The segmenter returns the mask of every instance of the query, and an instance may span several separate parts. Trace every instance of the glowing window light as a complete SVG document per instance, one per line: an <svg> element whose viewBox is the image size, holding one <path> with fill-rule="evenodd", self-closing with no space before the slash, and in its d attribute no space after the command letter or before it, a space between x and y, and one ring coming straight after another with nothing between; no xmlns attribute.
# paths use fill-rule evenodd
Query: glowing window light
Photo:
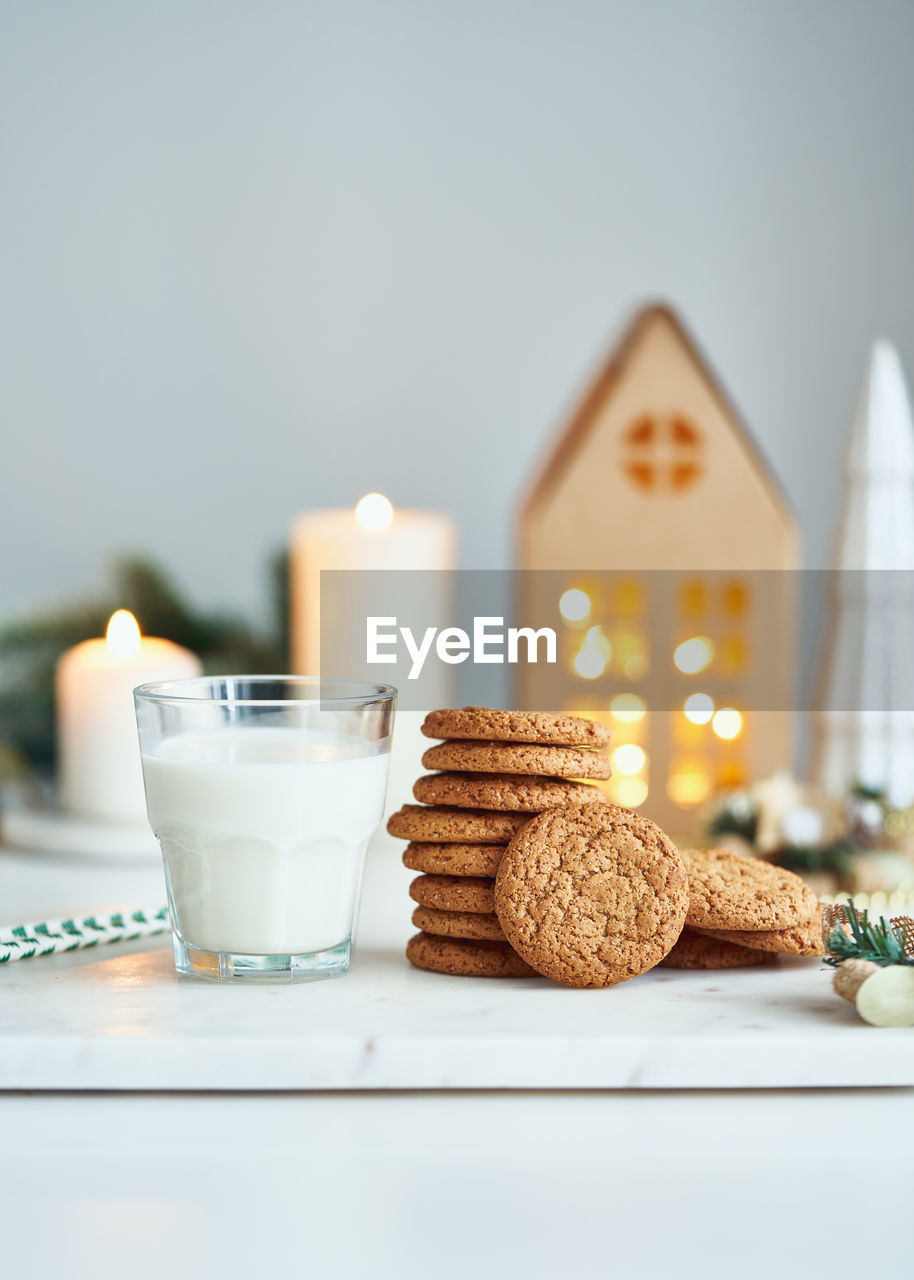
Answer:
<svg viewBox="0 0 914 1280"><path fill-rule="evenodd" d="M613 594L614 600L614 612L624 616L632 616L644 612L643 593L641 584L632 580L626 580L616 584Z"/></svg>
<svg viewBox="0 0 914 1280"><path fill-rule="evenodd" d="M679 671L685 674L696 674L706 669L714 657L714 646L711 640L705 636L692 636L678 645L673 656L674 664Z"/></svg>
<svg viewBox="0 0 914 1280"><path fill-rule="evenodd" d="M579 650L574 657L573 664L575 672L584 679L598 679L603 673L606 666L606 661L602 654L595 648L584 647Z"/></svg>
<svg viewBox="0 0 914 1280"><path fill-rule="evenodd" d="M696 693L689 696L684 702L684 714L691 723L698 725L703 725L709 723L714 713L714 702L708 694Z"/></svg>
<svg viewBox="0 0 914 1280"><path fill-rule="evenodd" d="M711 787L711 779L705 774L698 771L685 771L674 773L668 778L667 791L670 798L674 803L683 807L690 807L698 805L705 801L710 793Z"/></svg>
<svg viewBox="0 0 914 1280"><path fill-rule="evenodd" d="M634 631L623 631L615 635L614 645L620 660L623 663L630 657L644 652L644 645L641 637Z"/></svg>
<svg viewBox="0 0 914 1280"><path fill-rule="evenodd" d="M613 752L612 759L613 765L617 772L626 775L635 775L641 772L646 762L646 755L643 749L635 744L622 744Z"/></svg>
<svg viewBox="0 0 914 1280"><path fill-rule="evenodd" d="M720 647L720 663L723 670L729 673L736 673L746 667L748 659L748 647L745 639L739 635L732 635L724 638Z"/></svg>
<svg viewBox="0 0 914 1280"><path fill-rule="evenodd" d="M744 584L734 579L725 584L723 591L723 604L725 613L731 616L740 616L747 612L749 600L748 588Z"/></svg>
<svg viewBox="0 0 914 1280"><path fill-rule="evenodd" d="M624 807L635 808L644 803L648 795L648 785L643 779L635 777L625 777L616 780L616 784L613 790L613 796L616 803Z"/></svg>
<svg viewBox="0 0 914 1280"><path fill-rule="evenodd" d="M704 584L698 581L694 581L684 584L681 593L681 607L683 612L689 616L695 617L705 612L706 608L706 592Z"/></svg>
<svg viewBox="0 0 914 1280"><path fill-rule="evenodd" d="M559 601L559 610L562 617L569 622L582 622L589 616L591 609L591 602L586 592L580 589L569 589L562 594Z"/></svg>
<svg viewBox="0 0 914 1280"><path fill-rule="evenodd" d="M725 707L718 710L714 715L712 721L712 727L715 734L722 739L730 741L739 735L743 727L743 718L739 711L730 707Z"/></svg>
<svg viewBox="0 0 914 1280"><path fill-rule="evenodd" d="M635 723L644 718L647 709L644 700L635 694L623 693L612 698L609 705L610 712L615 719L621 723Z"/></svg>

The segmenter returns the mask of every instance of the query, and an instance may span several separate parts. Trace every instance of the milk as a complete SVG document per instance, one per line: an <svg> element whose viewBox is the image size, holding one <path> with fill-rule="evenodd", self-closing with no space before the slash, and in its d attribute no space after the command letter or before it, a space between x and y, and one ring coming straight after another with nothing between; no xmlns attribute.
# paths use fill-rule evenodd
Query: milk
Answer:
<svg viewBox="0 0 914 1280"><path fill-rule="evenodd" d="M161 845L177 931L188 945L206 951L253 955L298 955L334 947L350 938L366 845L383 814L389 757L368 740L307 730L229 727L211 734L170 736L142 758L149 820Z"/></svg>

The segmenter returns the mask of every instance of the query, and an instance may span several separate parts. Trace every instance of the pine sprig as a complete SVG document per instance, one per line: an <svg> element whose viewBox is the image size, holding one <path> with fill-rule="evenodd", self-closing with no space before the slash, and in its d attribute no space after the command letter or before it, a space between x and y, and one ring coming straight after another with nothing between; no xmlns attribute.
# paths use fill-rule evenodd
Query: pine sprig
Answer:
<svg viewBox="0 0 914 1280"><path fill-rule="evenodd" d="M872 923L866 909L859 915L850 898L843 908L850 935L839 925L835 926L827 941L828 956L824 959L826 964L837 966L844 960L853 959L867 960L881 966L898 965L914 965L914 957L907 954L908 924L894 925L882 918Z"/></svg>

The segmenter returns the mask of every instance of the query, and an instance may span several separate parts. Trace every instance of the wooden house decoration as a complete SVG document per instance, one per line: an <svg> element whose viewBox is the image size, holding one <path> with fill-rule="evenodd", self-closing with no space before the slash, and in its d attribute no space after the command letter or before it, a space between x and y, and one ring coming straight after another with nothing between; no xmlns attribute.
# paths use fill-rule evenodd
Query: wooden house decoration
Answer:
<svg viewBox="0 0 914 1280"><path fill-rule="evenodd" d="M855 783L884 792L892 803L901 808L914 802L914 560L914 427L903 369L896 349L885 340L874 343L860 389L852 423L845 467L846 491L831 582L832 608L822 669L825 677L817 719L813 771L816 782L827 792L843 796Z"/></svg>
<svg viewBox="0 0 914 1280"><path fill-rule="evenodd" d="M796 629L795 574L799 561L799 534L794 517L746 428L678 318L667 306L653 305L638 314L558 439L522 505L517 533L518 568L516 613L526 625L555 626L560 636L559 663L519 666L519 705L585 712L607 722L613 731L613 778L605 785L614 801L637 808L681 835L697 825L697 812L713 794L792 767Z"/></svg>

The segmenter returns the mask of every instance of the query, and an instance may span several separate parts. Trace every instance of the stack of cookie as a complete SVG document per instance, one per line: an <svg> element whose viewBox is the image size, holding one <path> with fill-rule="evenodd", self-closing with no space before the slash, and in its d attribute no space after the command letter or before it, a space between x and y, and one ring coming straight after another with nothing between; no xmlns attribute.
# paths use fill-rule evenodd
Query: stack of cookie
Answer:
<svg viewBox="0 0 914 1280"><path fill-rule="evenodd" d="M609 777L604 728L572 717L468 708L429 714L422 731L446 741L424 752L423 765L439 771L418 779L413 792L419 804L404 806L388 823L390 833L410 840L404 858L406 866L421 873L409 889L417 905L412 921L421 931L408 943L407 956L416 967L443 973L479 976L544 976L573 987L608 987L660 966L687 969L720 969L765 964L780 954L815 956L824 954L819 905L811 889L795 874L762 861L722 850L680 852L658 826L642 815L609 803L592 780Z"/></svg>
<svg viewBox="0 0 914 1280"><path fill-rule="evenodd" d="M707 969L752 966L774 961L778 954L821 957L825 952L822 911L814 892L797 875L766 862L723 850L693 851L683 853L689 880L689 906L682 935L663 963L669 967Z"/></svg>
<svg viewBox="0 0 914 1280"><path fill-rule="evenodd" d="M423 753L423 767L436 771L419 778L413 790L417 805L404 805L387 823L390 834L410 841L402 858L407 867L421 873L409 888L416 904L412 923L422 931L409 942L407 956L419 967L445 973L472 976L531 976L536 972L511 947L495 913L495 875L508 844L535 815L572 806L583 808L607 804L603 791L592 783L608 778L611 772L606 752L610 734L602 725L577 717L471 707L429 713L422 728L425 736L444 740Z"/></svg>

